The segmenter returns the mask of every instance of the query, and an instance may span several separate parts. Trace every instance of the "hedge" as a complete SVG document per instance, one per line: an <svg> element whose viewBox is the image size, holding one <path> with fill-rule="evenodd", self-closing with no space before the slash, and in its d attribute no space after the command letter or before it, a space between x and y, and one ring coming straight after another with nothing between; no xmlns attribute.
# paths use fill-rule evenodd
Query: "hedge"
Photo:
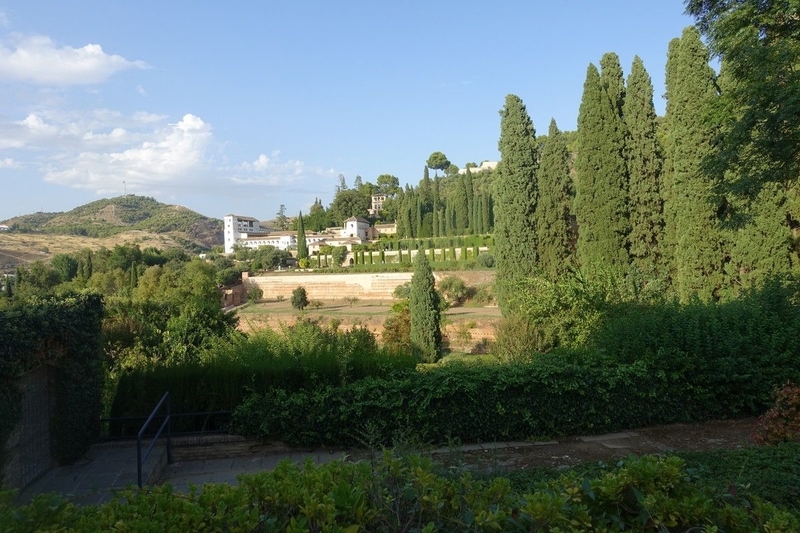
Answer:
<svg viewBox="0 0 800 533"><path fill-rule="evenodd" d="M94 294L72 294L66 296L15 305L0 311L0 449L0 473L6 460L5 444L21 416L22 395L16 382L20 375L42 364L49 365L53 371L54 399L51 442L53 456L60 463L70 463L81 457L99 434L99 429L104 381L103 356L101 344L101 323L103 307L101 296Z"/></svg>
<svg viewBox="0 0 800 533"><path fill-rule="evenodd" d="M675 353L622 365L601 356L542 355L532 362L503 365L469 365L451 364L384 379L370 378L338 387L330 386L292 392L278 389L250 395L234 412L231 431L262 439L279 439L293 446L346 445L392 445L403 439L434 445L556 437L565 435L594 434L659 424L753 415L763 411L769 404L773 384L747 378L761 370L756 366L744 367L728 360L724 368L714 367L685 355ZM798 376L798 367L773 368L771 374L778 383Z"/></svg>
<svg viewBox="0 0 800 533"><path fill-rule="evenodd" d="M303 467L284 460L274 471L240 476L238 486L208 483L185 494L175 493L170 486L124 491L109 503L99 506L79 506L55 495L42 495L26 506L11 505L11 493L0 493L0 529L8 533L35 531L176 531L276 532L285 531L377 532L590 531L720 531L739 533L758 531L799 531L798 515L749 494L747 487L736 493L715 495L692 483L690 473L678 457L631 459L612 471L593 477L582 478L572 474L544 483L529 493L514 492L508 479L476 480L469 475L439 476L430 460L417 457L401 458L388 454L373 462L348 463L340 461L318 466L307 463Z"/></svg>

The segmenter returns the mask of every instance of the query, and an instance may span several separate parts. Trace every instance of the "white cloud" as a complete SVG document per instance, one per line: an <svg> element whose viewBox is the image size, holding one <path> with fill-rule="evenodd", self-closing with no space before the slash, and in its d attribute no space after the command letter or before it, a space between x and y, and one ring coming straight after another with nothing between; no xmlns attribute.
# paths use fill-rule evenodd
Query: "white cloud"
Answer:
<svg viewBox="0 0 800 533"><path fill-rule="evenodd" d="M143 86L141 85L137 85L136 87L136 91L142 96L147 97L147 93Z"/></svg>
<svg viewBox="0 0 800 533"><path fill-rule="evenodd" d="M105 53L99 44L88 44L80 48L65 46L58 47L48 36L35 35L24 37L14 34L9 44L0 44L0 76L7 80L22 81L38 84L59 86L96 84L104 81L112 75L120 71L132 68L148 68L144 61L130 61L119 55L112 55Z"/></svg>
<svg viewBox="0 0 800 533"><path fill-rule="evenodd" d="M227 174L230 181L237 185L277 185L300 180L306 175L311 174L319 175L326 174L318 169L309 169L304 162L295 160L281 161L280 156L280 151L272 151L270 155L261 154L252 162L244 162L234 167L221 170Z"/></svg>
<svg viewBox="0 0 800 533"><path fill-rule="evenodd" d="M3 158L5 159L0 159L0 169L9 168L19 168L22 166L12 158Z"/></svg>
<svg viewBox="0 0 800 533"><path fill-rule="evenodd" d="M135 112L132 117L134 121L147 124L161 122L169 118L165 115L163 115L141 111L139 112Z"/></svg>
<svg viewBox="0 0 800 533"><path fill-rule="evenodd" d="M101 195L118 191L120 182L125 181L129 192L150 191L159 186L171 186L188 183L197 174L204 173L205 151L211 140L211 127L196 116L187 113L177 124L169 124L151 134L145 141L124 150L107 152L86 150L76 156L52 163L45 173L45 181L75 188L90 189ZM88 141L107 141L116 137L123 138L129 133L119 128L104 136L93 135Z"/></svg>
<svg viewBox="0 0 800 533"><path fill-rule="evenodd" d="M10 21L7 16L5 12L0 12L0 26L1 26L5 27L10 26Z"/></svg>

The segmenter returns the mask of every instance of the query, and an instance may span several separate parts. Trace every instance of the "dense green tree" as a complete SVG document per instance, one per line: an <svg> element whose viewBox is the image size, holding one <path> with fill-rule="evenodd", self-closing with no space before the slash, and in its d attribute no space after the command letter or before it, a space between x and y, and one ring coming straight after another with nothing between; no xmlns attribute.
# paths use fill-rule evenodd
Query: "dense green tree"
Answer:
<svg viewBox="0 0 800 533"><path fill-rule="evenodd" d="M275 222L276 225L279 230L284 231L289 228L289 219L286 214L286 208L284 204L280 204L279 209L276 215Z"/></svg>
<svg viewBox="0 0 800 533"><path fill-rule="evenodd" d="M308 306L309 302L305 288L301 286L299 286L293 290L291 296L291 303L292 307L296 309L301 311Z"/></svg>
<svg viewBox="0 0 800 533"><path fill-rule="evenodd" d="M676 98L673 96L676 90L678 58L680 46L680 38L674 38L669 43L665 70L666 100L666 111L660 132L661 146L663 150L663 164L660 189L664 216L664 235L662 245L662 254L668 277L674 281L676 273L675 252L678 237L675 212L676 202L672 196L675 189L674 184L674 131L673 122Z"/></svg>
<svg viewBox="0 0 800 533"><path fill-rule="evenodd" d="M456 175L452 195L452 203L455 233L461 235L466 233L469 226L469 196L467 193L466 182L462 175Z"/></svg>
<svg viewBox="0 0 800 533"><path fill-rule="evenodd" d="M506 96L504 108L501 112L501 131L498 146L501 157L498 167L495 185L495 239L497 266L496 282L498 302L505 316L511 312L511 298L514 285L521 279L533 274L536 268L538 247L535 214L539 197L537 180L538 156L536 147L534 126L521 99L510 93Z"/></svg>
<svg viewBox="0 0 800 533"><path fill-rule="evenodd" d="M4 278L4 294L7 299L12 299L14 294L12 284L12 277L7 275Z"/></svg>
<svg viewBox="0 0 800 533"><path fill-rule="evenodd" d="M420 360L427 362L434 362L439 359L441 350L441 317L439 295L435 288L435 282L432 270L425 253L418 252L414 259L414 268L411 283L409 299L410 321L410 341L415 354Z"/></svg>
<svg viewBox="0 0 800 533"><path fill-rule="evenodd" d="M298 261L308 261L308 250L306 238L305 229L302 212L301 210L298 217L297 251L297 257Z"/></svg>
<svg viewBox="0 0 800 533"><path fill-rule="evenodd" d="M338 192L335 197L330 208L331 216L337 225L343 224L343 221L353 216L366 216L372 200L355 189L346 189Z"/></svg>
<svg viewBox="0 0 800 533"><path fill-rule="evenodd" d="M551 120L546 141L543 147L538 175L539 193L539 200L536 211L536 224L539 242L539 265L543 272L554 279L567 271L571 264L571 259L574 253L574 233L571 222L572 182L570 175L570 159L565 138L558 128L555 120Z"/></svg>
<svg viewBox="0 0 800 533"><path fill-rule="evenodd" d="M795 0L686 0L687 13L695 17L713 52L722 59L725 74L730 80L709 117L713 125L723 124L716 141L716 149L704 160L704 169L714 175L733 170L733 182L739 192L746 192L753 196L758 194L758 184L770 181L797 183L800 173L800 38L800 3Z"/></svg>
<svg viewBox="0 0 800 533"><path fill-rule="evenodd" d="M720 230L718 214L724 210L725 200L717 195L717 183L702 172L702 162L712 152L715 130L702 119L717 97L714 72L709 65L708 51L695 28L689 27L683 31L677 51L674 86L668 89L671 102L669 123L674 172L670 183L671 189L666 198L674 217L675 251L675 285L681 301L688 301L695 297L707 301L717 298L724 283L724 238Z"/></svg>
<svg viewBox="0 0 800 533"><path fill-rule="evenodd" d="M575 207L578 226L577 257L581 268L590 279L607 270L620 273L627 270L628 260L627 241L630 228L628 208L628 181L624 155L625 143L624 125L617 106L618 100L620 70L615 67L615 55L607 54L602 59L610 71L607 75L599 73L593 63L588 66L578 118L579 145L575 167L577 177Z"/></svg>
<svg viewBox="0 0 800 533"><path fill-rule="evenodd" d="M657 135L656 115L653 100L653 88L651 80L640 58L636 55L628 78L626 96L623 111L627 135L627 146L626 151L629 182L629 205L630 219L629 252L632 264L637 271L648 276L666 274L661 250L664 238L664 219L661 186L662 155Z"/></svg>
<svg viewBox="0 0 800 533"><path fill-rule="evenodd" d="M451 163L447 158L444 153L438 151L432 153L429 157L426 163L427 167L433 169L437 171L440 170L445 171L450 167ZM436 174L438 177L438 172Z"/></svg>
<svg viewBox="0 0 800 533"><path fill-rule="evenodd" d="M399 191L400 187L398 178L389 174L382 174L377 177L376 182L378 192L390 196L394 196Z"/></svg>
<svg viewBox="0 0 800 533"><path fill-rule="evenodd" d="M311 207L308 214L304 219L304 224L307 229L311 231L319 232L336 225L335 221L331 219L330 213L323 207L321 200L315 199L314 203Z"/></svg>
<svg viewBox="0 0 800 533"><path fill-rule="evenodd" d="M57 271L61 278L62 282L70 281L76 277L78 273L78 260L73 256L69 254L55 254L51 260L50 264L53 269Z"/></svg>

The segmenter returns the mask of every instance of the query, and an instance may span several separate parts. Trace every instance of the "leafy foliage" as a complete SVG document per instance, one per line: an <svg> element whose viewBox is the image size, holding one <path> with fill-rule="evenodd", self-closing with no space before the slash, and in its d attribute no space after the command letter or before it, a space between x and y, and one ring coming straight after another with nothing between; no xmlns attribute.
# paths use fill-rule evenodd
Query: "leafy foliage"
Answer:
<svg viewBox="0 0 800 533"><path fill-rule="evenodd" d="M435 282L431 268L425 253L417 253L414 259L414 272L411 281L409 299L410 325L409 337L414 353L421 361L434 362L440 357L441 345L441 324L440 297L435 288Z"/></svg>
<svg viewBox="0 0 800 533"><path fill-rule="evenodd" d="M238 485L206 484L185 494L176 493L168 486L139 491L127 490L106 505L80 507L54 495L41 495L28 505L14 506L9 493L0 493L0 525L9 533L64 530L105 531L124 526L130 530L264 532L293 531L423 531L427 532L532 531L637 531L660 530L692 531L702 529L736 532L796 530L800 523L793 513L757 498L747 499L713 497L691 483L682 459L646 457L625 461L611 471L590 477L566 475L538 486L534 492L516 493L507 479L477 480L469 475L445 476L438 474L433 461L416 456L401 457L388 452L374 461L357 463L338 461L319 466L282 461L273 471L241 476Z"/></svg>
<svg viewBox="0 0 800 533"><path fill-rule="evenodd" d="M764 444L777 444L788 441L800 442L800 387L789 381L773 393L774 405L763 415L759 418L754 437L757 442Z"/></svg>
<svg viewBox="0 0 800 533"><path fill-rule="evenodd" d="M495 218L497 285L498 302L504 314L511 313L508 303L511 289L505 285L512 284L534 272L537 266L538 254L537 232L535 213L539 197L537 178L538 160L534 126L521 99L514 95L507 95L504 108L501 112L501 133L498 145L501 156L496 185Z"/></svg>
<svg viewBox="0 0 800 533"><path fill-rule="evenodd" d="M53 453L58 462L67 463L74 461L83 455L99 432L99 419L102 408L101 400L104 381L103 357L101 349L101 323L103 308L101 297L95 294L71 294L63 297L22 303L0 310L0 419L0 442L5 443L19 419L22 400L15 381L19 375L41 364L50 365L54 372L54 411L52 421ZM4 464L5 450L0 448L0 465Z"/></svg>
<svg viewBox="0 0 800 533"><path fill-rule="evenodd" d="M292 291L291 300L292 307L296 309L301 311L308 306L309 302L305 288L301 286L299 286Z"/></svg>

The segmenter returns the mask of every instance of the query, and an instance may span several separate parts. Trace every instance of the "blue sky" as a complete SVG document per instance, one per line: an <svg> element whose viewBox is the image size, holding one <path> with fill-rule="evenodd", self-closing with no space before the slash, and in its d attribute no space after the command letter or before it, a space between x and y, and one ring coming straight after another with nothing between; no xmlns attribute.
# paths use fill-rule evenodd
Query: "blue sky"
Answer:
<svg viewBox="0 0 800 533"><path fill-rule="evenodd" d="M692 23L681 0L447 1L251 1L229 2L141 0L134 1L0 2L0 221L25 213L66 211L93 200L133 193L189 208L216 219L232 213L270 220L284 203L290 216L307 209L318 198L329 205L341 172L351 186L356 174L373 183L379 174L394 174L403 183L418 184L429 154L442 150L455 165L498 159L499 112L509 92L522 98L538 132L545 133L552 117L562 130L574 130L587 66L609 51L618 53L626 77L635 54L641 57L654 82L656 111L663 114L664 70L668 42Z"/></svg>

